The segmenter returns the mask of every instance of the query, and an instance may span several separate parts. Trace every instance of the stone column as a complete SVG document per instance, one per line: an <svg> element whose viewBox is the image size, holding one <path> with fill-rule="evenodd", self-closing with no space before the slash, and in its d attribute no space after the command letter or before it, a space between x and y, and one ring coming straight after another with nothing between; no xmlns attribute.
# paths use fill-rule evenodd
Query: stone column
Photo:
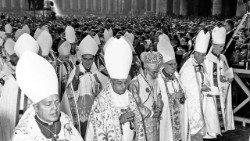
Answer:
<svg viewBox="0 0 250 141"><path fill-rule="evenodd" d="M70 0L70 10L74 9L73 8L73 0Z"/></svg>
<svg viewBox="0 0 250 141"><path fill-rule="evenodd" d="M2 8L5 8L6 6L6 0L2 0Z"/></svg>
<svg viewBox="0 0 250 141"><path fill-rule="evenodd" d="M113 9L114 7L114 13L117 13L118 11L118 0L114 0L114 4Z"/></svg>
<svg viewBox="0 0 250 141"><path fill-rule="evenodd" d="M173 14L178 15L180 14L180 0L173 0Z"/></svg>
<svg viewBox="0 0 250 141"><path fill-rule="evenodd" d="M148 9L148 0L145 0L145 10L147 13Z"/></svg>
<svg viewBox="0 0 250 141"><path fill-rule="evenodd" d="M212 15L216 15L221 14L222 10L222 0L213 0L212 6L213 4L212 9Z"/></svg>
<svg viewBox="0 0 250 141"><path fill-rule="evenodd" d="M107 8L107 13L110 13L111 11L111 0L108 0L108 4L107 2L108 6L107 4L108 10Z"/></svg>
<svg viewBox="0 0 250 141"><path fill-rule="evenodd" d="M100 6L100 12L103 13L103 0L99 0L101 1Z"/></svg>
<svg viewBox="0 0 250 141"><path fill-rule="evenodd" d="M89 0L86 0L86 11L90 10L89 7Z"/></svg>
<svg viewBox="0 0 250 141"><path fill-rule="evenodd" d="M155 1L153 0L151 0L151 12L154 12L155 10L154 5Z"/></svg>
<svg viewBox="0 0 250 141"><path fill-rule="evenodd" d="M119 15L120 11L120 5L121 1L119 0L117 0L117 12Z"/></svg>
<svg viewBox="0 0 250 141"><path fill-rule="evenodd" d="M62 0L62 9L65 10L66 0Z"/></svg>
<svg viewBox="0 0 250 141"><path fill-rule="evenodd" d="M81 10L81 0L78 0L78 10Z"/></svg>
<svg viewBox="0 0 250 141"><path fill-rule="evenodd" d="M12 0L10 1L11 5L11 9L14 9L15 7L15 0Z"/></svg>
<svg viewBox="0 0 250 141"><path fill-rule="evenodd" d="M187 1L188 0L180 0L180 15L187 15L187 3L188 5Z"/></svg>
<svg viewBox="0 0 250 141"><path fill-rule="evenodd" d="M93 10L96 11L97 9L97 1L95 0L93 0Z"/></svg>
<svg viewBox="0 0 250 141"><path fill-rule="evenodd" d="M156 0L156 5L155 9L156 13L159 13L160 11L160 0Z"/></svg>

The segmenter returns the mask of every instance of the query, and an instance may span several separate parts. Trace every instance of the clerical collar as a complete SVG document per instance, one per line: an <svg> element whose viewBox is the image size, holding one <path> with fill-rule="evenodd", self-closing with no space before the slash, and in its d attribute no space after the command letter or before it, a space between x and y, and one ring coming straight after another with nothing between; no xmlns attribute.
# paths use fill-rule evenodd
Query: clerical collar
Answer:
<svg viewBox="0 0 250 141"><path fill-rule="evenodd" d="M58 135L60 133L61 129L61 123L59 119L60 119L60 118L56 121L51 123L53 124L50 125L47 123L41 120L41 118L39 118L36 114L35 116L35 120L37 123L39 128L44 136L48 139L52 139L52 141L56 141L59 138Z"/></svg>
<svg viewBox="0 0 250 141"><path fill-rule="evenodd" d="M174 80L176 78L174 74L171 75L168 73L163 69L162 68L162 72L166 78L170 80Z"/></svg>
<svg viewBox="0 0 250 141"><path fill-rule="evenodd" d="M215 57L220 58L220 53L219 55L214 53L213 51L211 52Z"/></svg>
<svg viewBox="0 0 250 141"><path fill-rule="evenodd" d="M43 120L37 115L35 115L35 119L37 120L41 123L45 125L53 125L53 122L47 122Z"/></svg>

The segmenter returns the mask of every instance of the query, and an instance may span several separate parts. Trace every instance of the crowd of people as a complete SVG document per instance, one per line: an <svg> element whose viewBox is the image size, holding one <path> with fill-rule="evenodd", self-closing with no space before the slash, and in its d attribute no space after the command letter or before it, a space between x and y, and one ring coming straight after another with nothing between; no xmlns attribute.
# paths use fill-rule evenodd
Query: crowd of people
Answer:
<svg viewBox="0 0 250 141"><path fill-rule="evenodd" d="M222 133L235 129L233 116L231 83L234 77L232 67L238 66L241 60L246 61L250 55L248 55L250 34L244 23L237 34L233 36L235 28L239 25L240 20L236 19L219 20L215 18L195 17L180 17L160 15L129 17L100 17L96 16L86 17L58 17L50 19L25 16L19 17L14 15L8 16L2 14L0 28L0 140L7 141L40 141L44 140L97 141L105 140L122 141L201 141L205 139L212 139L223 138ZM233 39L228 47L229 39Z"/></svg>

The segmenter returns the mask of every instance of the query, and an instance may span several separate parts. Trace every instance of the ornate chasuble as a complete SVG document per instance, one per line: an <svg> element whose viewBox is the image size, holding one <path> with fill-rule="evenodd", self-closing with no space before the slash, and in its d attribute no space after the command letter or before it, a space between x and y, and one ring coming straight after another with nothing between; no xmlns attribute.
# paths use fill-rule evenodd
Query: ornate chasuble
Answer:
<svg viewBox="0 0 250 141"><path fill-rule="evenodd" d="M110 141L126 141L124 140L128 138L132 138L129 136L126 138L125 134L126 135L128 135L128 129L121 125L120 124L119 118L122 113L121 109L122 109L126 107L120 108L116 107L114 101L113 96L111 96L115 93L113 92L111 84L109 83L105 89L99 94L95 100L91 110L89 118L89 122L93 125L93 129L94 133L93 141L101 141L105 140ZM132 94L128 91L124 92L127 93L128 97L128 105L126 108L128 108L134 112L135 114L135 119L133 123L131 123L133 126L135 141L146 141L146 138L143 124L143 120L140 113L135 100ZM126 122L124 125L126 126Z"/></svg>
<svg viewBox="0 0 250 141"><path fill-rule="evenodd" d="M138 94L141 100L142 105L143 105L149 109L151 114L150 117L145 118L144 121L146 133L147 139L147 141L155 141L159 140L159 127L156 125L159 124L159 120L157 123L157 119L152 117L154 112L154 105L157 101L158 92L159 93L160 93L157 81L151 86L150 85L147 81L145 77L141 74L140 74L133 80L137 80L138 82L138 90L137 94Z"/></svg>
<svg viewBox="0 0 250 141"><path fill-rule="evenodd" d="M29 109L27 109L15 129L15 132L12 138L12 141L54 141L58 140L77 141L83 141L83 140L79 133L74 127L69 117L65 114L61 112L61 115L58 121L51 125L47 125L37 118L35 116L35 111L33 107L33 105L31 105ZM50 129L54 134L49 133L47 132L49 131L44 128Z"/></svg>
<svg viewBox="0 0 250 141"><path fill-rule="evenodd" d="M59 82L60 86L59 84L60 88L60 98L62 98L64 93L66 89L67 82L69 77L70 72L73 70L74 66L72 62L68 61L66 62L64 62L60 63L59 68L57 73L58 73Z"/></svg>
<svg viewBox="0 0 250 141"><path fill-rule="evenodd" d="M173 137L173 141L181 141L182 139L182 130L184 130L184 127L181 127L181 108L182 104L180 103L180 99L176 99L175 96L176 92L182 91L179 85L178 81L173 74L173 76L170 76L163 72L164 76L165 76L163 79L165 83L165 86L168 98L170 114L172 126Z"/></svg>

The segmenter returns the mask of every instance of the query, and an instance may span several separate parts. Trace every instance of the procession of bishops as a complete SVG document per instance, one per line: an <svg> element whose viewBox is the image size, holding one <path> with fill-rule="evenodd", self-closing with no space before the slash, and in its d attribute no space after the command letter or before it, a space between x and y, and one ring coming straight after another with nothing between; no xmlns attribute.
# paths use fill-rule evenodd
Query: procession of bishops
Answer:
<svg viewBox="0 0 250 141"><path fill-rule="evenodd" d="M110 18L103 17L81 18L64 17L56 20L34 19L27 17L5 17L1 15L0 47L1 45L0 63L0 141L202 141L206 139L212 139L221 138L223 133L235 129L232 107L231 83L234 77L232 69L228 63L229 57L225 55L235 48L228 47L224 56L222 53L229 39L228 35L233 33L234 21L228 20L219 22L207 19L203 21L195 19L177 19L169 17L144 17Z"/></svg>

